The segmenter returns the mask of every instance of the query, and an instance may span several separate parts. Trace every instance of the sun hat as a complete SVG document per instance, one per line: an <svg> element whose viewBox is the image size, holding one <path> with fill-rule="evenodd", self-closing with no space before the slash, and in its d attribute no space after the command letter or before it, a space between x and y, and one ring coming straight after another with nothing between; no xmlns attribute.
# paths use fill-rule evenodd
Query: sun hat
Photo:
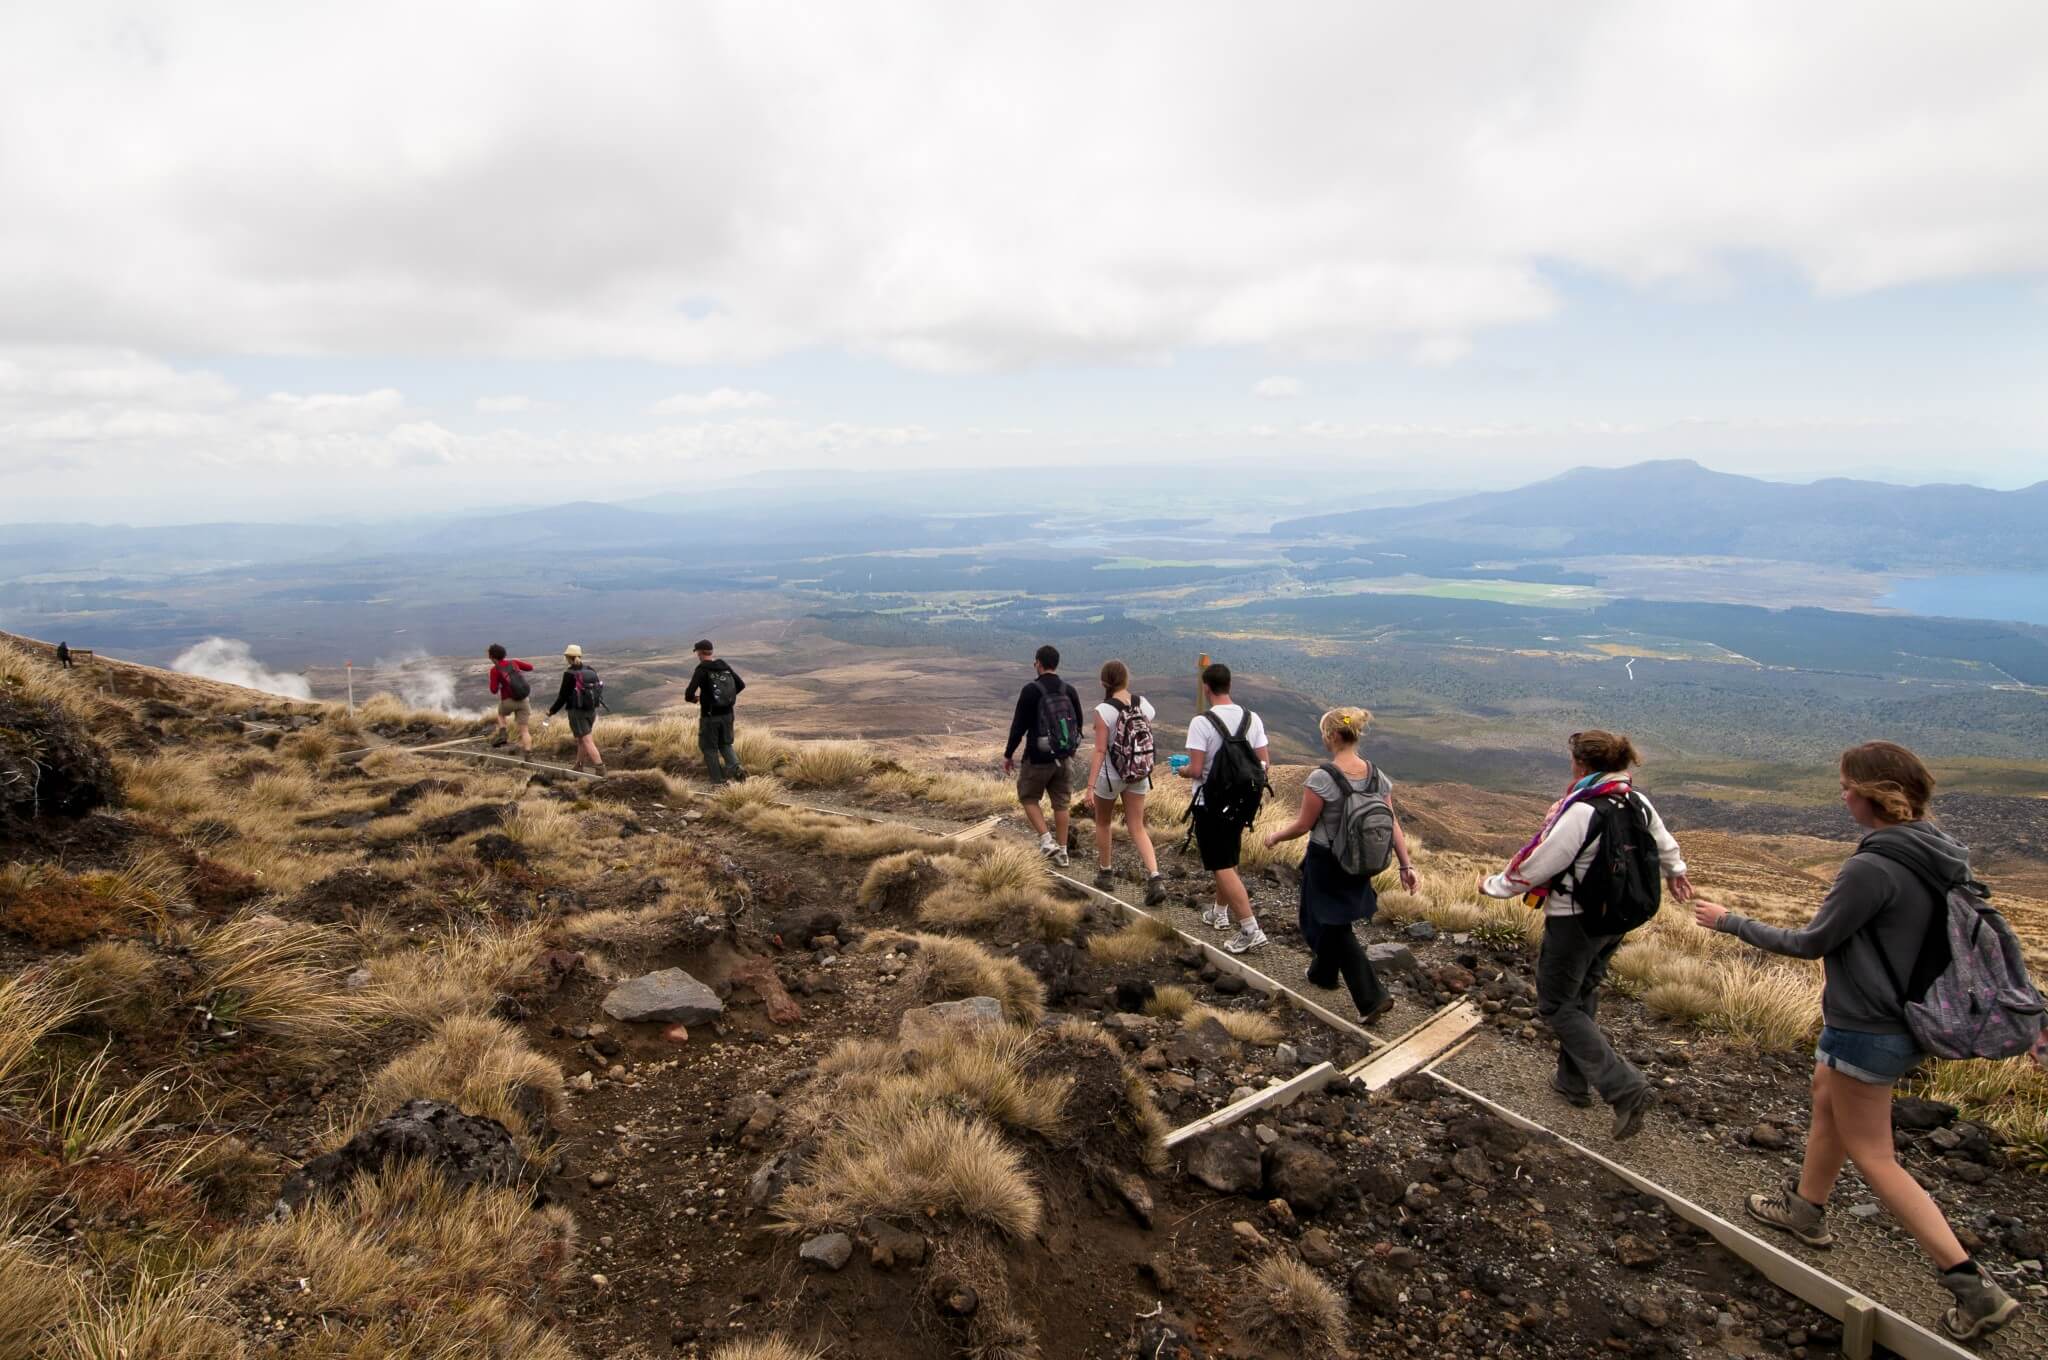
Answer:
<svg viewBox="0 0 2048 1360"><path fill-rule="evenodd" d="M582 648L578 645L573 643L566 646L563 651L564 656L568 658L580 658L583 654Z"/></svg>

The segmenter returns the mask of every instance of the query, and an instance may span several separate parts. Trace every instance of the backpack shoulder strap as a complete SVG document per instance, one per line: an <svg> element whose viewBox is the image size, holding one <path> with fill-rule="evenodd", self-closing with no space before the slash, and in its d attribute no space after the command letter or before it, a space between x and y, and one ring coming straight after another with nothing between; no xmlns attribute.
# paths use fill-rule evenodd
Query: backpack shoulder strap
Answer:
<svg viewBox="0 0 2048 1360"><path fill-rule="evenodd" d="M1205 710L1202 715L1214 728L1220 738L1227 742L1233 735L1213 710Z"/></svg>
<svg viewBox="0 0 2048 1360"><path fill-rule="evenodd" d="M1340 807L1349 802L1352 792L1350 781L1333 761L1321 764L1318 769L1332 780L1338 792Z"/></svg>
<svg viewBox="0 0 2048 1360"><path fill-rule="evenodd" d="M1128 714L1134 710L1135 705L1119 700L1112 696L1107 696L1107 702L1121 714Z"/></svg>
<svg viewBox="0 0 2048 1360"><path fill-rule="evenodd" d="M1932 896L1933 906L1910 973L1916 972L1921 959L1927 956L1934 942L1945 935L1948 929L1950 888L1937 881L1918 864L1880 844L1859 847L1858 853L1868 852L1905 868ZM1894 962L1875 936L1870 934L1871 944L1884 966L1902 1004L1924 994L1924 987L1916 991L1912 988L1913 978L1902 981ZM1967 880L1956 886L1968 891L1981 888L1974 880ZM1871 933L1875 923L1874 917L1859 933Z"/></svg>
<svg viewBox="0 0 2048 1360"><path fill-rule="evenodd" d="M1237 731L1233 737L1241 740L1245 738L1254 715L1251 710L1245 707L1242 712Z"/></svg>

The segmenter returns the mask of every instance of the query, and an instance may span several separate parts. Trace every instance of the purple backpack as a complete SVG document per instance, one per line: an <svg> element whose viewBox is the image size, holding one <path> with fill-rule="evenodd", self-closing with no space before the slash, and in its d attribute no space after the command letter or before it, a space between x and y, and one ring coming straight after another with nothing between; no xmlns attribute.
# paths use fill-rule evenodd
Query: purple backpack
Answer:
<svg viewBox="0 0 2048 1360"><path fill-rule="evenodd" d="M1906 1023L1916 1043L1929 1054L1942 1059L2004 1059L2027 1053L2044 1034L2044 997L2030 980L2017 936L2000 912L1990 905L1988 888L1972 879L1945 888L1920 875L1942 906L1929 921L1928 941L1932 942L1936 931L1945 927L1950 960L1919 997L1914 997L1888 957L1879 952L1903 1002Z"/></svg>

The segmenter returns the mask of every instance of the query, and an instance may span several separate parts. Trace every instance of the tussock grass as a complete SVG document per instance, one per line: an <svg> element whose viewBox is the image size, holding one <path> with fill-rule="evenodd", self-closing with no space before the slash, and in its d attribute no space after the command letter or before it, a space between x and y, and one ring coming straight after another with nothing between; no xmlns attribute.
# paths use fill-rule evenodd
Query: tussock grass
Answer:
<svg viewBox="0 0 2048 1360"><path fill-rule="evenodd" d="M57 1360L123 1360L127 1357L147 1357L151 1360L240 1360L248 1354L242 1340L220 1315L231 1314L221 1287L195 1272L161 1272L145 1268L136 1272L123 1287L108 1280L78 1281L72 1312L57 1348L47 1353Z"/></svg>
<svg viewBox="0 0 2048 1360"><path fill-rule="evenodd" d="M379 1022L407 1024L424 1029L453 1014L488 1011L508 984L529 969L545 944L543 928L531 923L490 928L450 931L415 948L380 955L365 961L370 980L358 999L363 1012Z"/></svg>
<svg viewBox="0 0 2048 1360"><path fill-rule="evenodd" d="M535 1360L573 1360L575 1352L564 1340L517 1311L519 1301L542 1302L565 1276L573 1256L573 1227L566 1209L531 1210L531 1192L517 1189L453 1190L433 1171L414 1163L357 1179L339 1199L316 1199L282 1221L269 1221L224 1235L209 1255L210 1262L254 1282L304 1280L304 1301L296 1305L329 1321L329 1354L368 1357L518 1356Z"/></svg>
<svg viewBox="0 0 2048 1360"><path fill-rule="evenodd" d="M1258 1047L1268 1047L1278 1044L1285 1036L1285 1030L1278 1022L1264 1012L1198 1006L1182 1015L1183 1025L1192 1029L1206 1019L1213 1018L1236 1040Z"/></svg>
<svg viewBox="0 0 2048 1360"><path fill-rule="evenodd" d="M1642 993L1641 1000L1649 1010L1667 1019L1696 1024L1701 1023L1714 1013L1720 997L1711 986L1692 981L1666 978L1651 985Z"/></svg>
<svg viewBox="0 0 2048 1360"><path fill-rule="evenodd" d="M835 1078L832 1100L860 1108L862 1116L901 1122L920 1110L939 1109L976 1114L1002 1127L1052 1138L1062 1130L1064 1105L1073 1086L1073 1078L1063 1073L1032 1074L1027 1067L1044 1043L1033 1030L1010 1028L963 1031L924 1047L914 1058L895 1045L876 1041L843 1041L820 1065L820 1075Z"/></svg>
<svg viewBox="0 0 2048 1360"><path fill-rule="evenodd" d="M80 1011L82 1002L74 988L40 975L17 976L0 983L0 1096L12 1092L25 1075L32 1052L43 1039L72 1020Z"/></svg>
<svg viewBox="0 0 2048 1360"><path fill-rule="evenodd" d="M532 1050L516 1028L494 1017L460 1013L441 1022L427 1040L388 1063L370 1079L365 1089L362 1113L353 1132L384 1116L408 1100L422 1098L446 1101L468 1113L496 1119L510 1131L530 1158L540 1157L547 1124L564 1108L563 1073L558 1063Z"/></svg>
<svg viewBox="0 0 2048 1360"><path fill-rule="evenodd" d="M851 818L778 805L782 790L765 780L752 779L722 790L712 799L713 813L744 830L802 848L815 849L847 859L869 859L915 849L935 855L946 851L951 844L945 837L898 825L862 822Z"/></svg>
<svg viewBox="0 0 2048 1360"><path fill-rule="evenodd" d="M992 1125L943 1109L924 1109L897 1118L887 1111L871 1118L856 1110L844 1125L822 1141L813 1158L808 1180L787 1190L776 1207L784 1228L800 1232L856 1223L867 1215L954 1216L1022 1241L1036 1234L1042 1218L1042 1203L1021 1155Z"/></svg>
<svg viewBox="0 0 2048 1360"><path fill-rule="evenodd" d="M886 768L875 771L866 780L866 788L877 796L902 798L915 803L941 807L963 813L985 815L1002 812L1016 803L1014 784L997 776L962 772L899 768Z"/></svg>
<svg viewBox="0 0 2048 1360"><path fill-rule="evenodd" d="M675 767L687 768L696 763L701 769L701 754L698 744L700 724L697 716L670 712L634 725L631 729L649 748L652 761L666 770Z"/></svg>
<svg viewBox="0 0 2048 1360"><path fill-rule="evenodd" d="M123 1087L111 1079L108 1069L110 1050L104 1048L74 1069L52 1072L37 1103L40 1118L61 1161L68 1165L93 1157L123 1152L141 1131L156 1122L171 1104L163 1073L153 1073Z"/></svg>
<svg viewBox="0 0 2048 1360"><path fill-rule="evenodd" d="M1245 1321L1253 1334L1289 1355L1320 1358L1344 1354L1346 1334L1346 1306L1338 1292L1303 1262L1276 1253L1253 1267L1243 1301Z"/></svg>
<svg viewBox="0 0 2048 1360"><path fill-rule="evenodd" d="M940 860L921 849L895 853L876 860L869 868L857 892L857 901L863 907L879 911L894 912L907 911L916 906L918 899L938 885L946 876Z"/></svg>
<svg viewBox="0 0 2048 1360"><path fill-rule="evenodd" d="M1107 964L1121 966L1137 965L1154 959L1171 943L1177 939L1177 934L1170 924L1157 918L1135 918L1117 931L1105 934L1090 935L1085 945L1091 956Z"/></svg>
<svg viewBox="0 0 2048 1360"><path fill-rule="evenodd" d="M1144 1014L1158 1018L1179 1019L1185 1016L1196 1007L1195 997L1188 988L1175 984L1163 984L1155 987L1153 995L1145 1002Z"/></svg>
<svg viewBox="0 0 2048 1360"><path fill-rule="evenodd" d="M72 1281L62 1269L37 1257L32 1239L20 1233L18 1224L0 1217L0 1297L7 1301L0 1309L0 1356L23 1357L42 1354L38 1347L61 1337L76 1293Z"/></svg>
<svg viewBox="0 0 2048 1360"><path fill-rule="evenodd" d="M777 736L770 728L749 724L736 733L734 751L744 769L750 777L777 773L795 754L796 744Z"/></svg>
<svg viewBox="0 0 2048 1360"><path fill-rule="evenodd" d="M1956 1105L1964 1118L1983 1123L2009 1138L2018 1150L2022 1164L2038 1173L2048 1173L2048 1073L2024 1058L2005 1060L1934 1061L1924 1068L1911 1088L1915 1095Z"/></svg>
<svg viewBox="0 0 2048 1360"><path fill-rule="evenodd" d="M148 948L133 941L109 941L96 944L77 955L54 964L53 973L73 989L80 1014L100 1017L119 1026L132 1027L148 1022L158 1003L156 986L161 959Z"/></svg>
<svg viewBox="0 0 2048 1360"><path fill-rule="evenodd" d="M1803 1046L1819 1030L1821 975L1818 963L1765 956L1725 935L1700 930L1691 922L1690 911L1669 903L1655 920L1635 933L1614 956L1610 968L1614 980L1658 1014L1761 1049L1784 1050Z"/></svg>
<svg viewBox="0 0 2048 1360"><path fill-rule="evenodd" d="M823 1360L824 1352L815 1348L800 1346L777 1333L763 1338L742 1339L725 1343L712 1352L712 1360Z"/></svg>
<svg viewBox="0 0 2048 1360"><path fill-rule="evenodd" d="M985 848L976 853L960 857L959 879L983 895L1048 889L1052 882L1044 858L1035 847L1018 841L1005 840L997 842L980 842Z"/></svg>
<svg viewBox="0 0 2048 1360"><path fill-rule="evenodd" d="M260 912L231 919L193 939L188 950L197 976L189 992L197 1005L203 1005L215 1024L250 1029L287 1042L310 1044L344 1039L362 1028L362 1013L354 998L340 988L340 972L330 961L340 954L345 937L331 929L284 921Z"/></svg>
<svg viewBox="0 0 2048 1360"><path fill-rule="evenodd" d="M569 857L579 852L583 841L576 813L567 805L553 800L529 799L518 803L500 826L502 833L531 854L541 858Z"/></svg>
<svg viewBox="0 0 2048 1360"><path fill-rule="evenodd" d="M220 797L212 787L212 773L206 761L195 755L179 752L166 752L138 760L117 755L115 762L121 776L127 805L162 816L175 824L209 813Z"/></svg>
<svg viewBox="0 0 2048 1360"><path fill-rule="evenodd" d="M793 788L839 789L860 782L872 773L876 760L873 750L861 741L806 741L797 745L781 769L781 777Z"/></svg>
<svg viewBox="0 0 2048 1360"><path fill-rule="evenodd" d="M1001 1003L1006 1019L1015 1024L1035 1024L1044 1013L1044 989L1036 976L1015 959L998 957L970 939L927 933L905 935L895 932L874 932L862 942L862 952L874 952L909 940L916 948L905 977L915 991L935 1001L988 995Z"/></svg>

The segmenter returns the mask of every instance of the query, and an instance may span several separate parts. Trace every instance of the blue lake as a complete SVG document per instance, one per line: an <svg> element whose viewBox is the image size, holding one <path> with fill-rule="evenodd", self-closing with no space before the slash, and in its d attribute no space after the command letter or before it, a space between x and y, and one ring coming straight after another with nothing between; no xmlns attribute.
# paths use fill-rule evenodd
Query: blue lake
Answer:
<svg viewBox="0 0 2048 1360"><path fill-rule="evenodd" d="M1899 582L1894 590L1875 601L1880 606L1925 615L2016 621L2048 626L2048 574L2015 573L1929 577Z"/></svg>

